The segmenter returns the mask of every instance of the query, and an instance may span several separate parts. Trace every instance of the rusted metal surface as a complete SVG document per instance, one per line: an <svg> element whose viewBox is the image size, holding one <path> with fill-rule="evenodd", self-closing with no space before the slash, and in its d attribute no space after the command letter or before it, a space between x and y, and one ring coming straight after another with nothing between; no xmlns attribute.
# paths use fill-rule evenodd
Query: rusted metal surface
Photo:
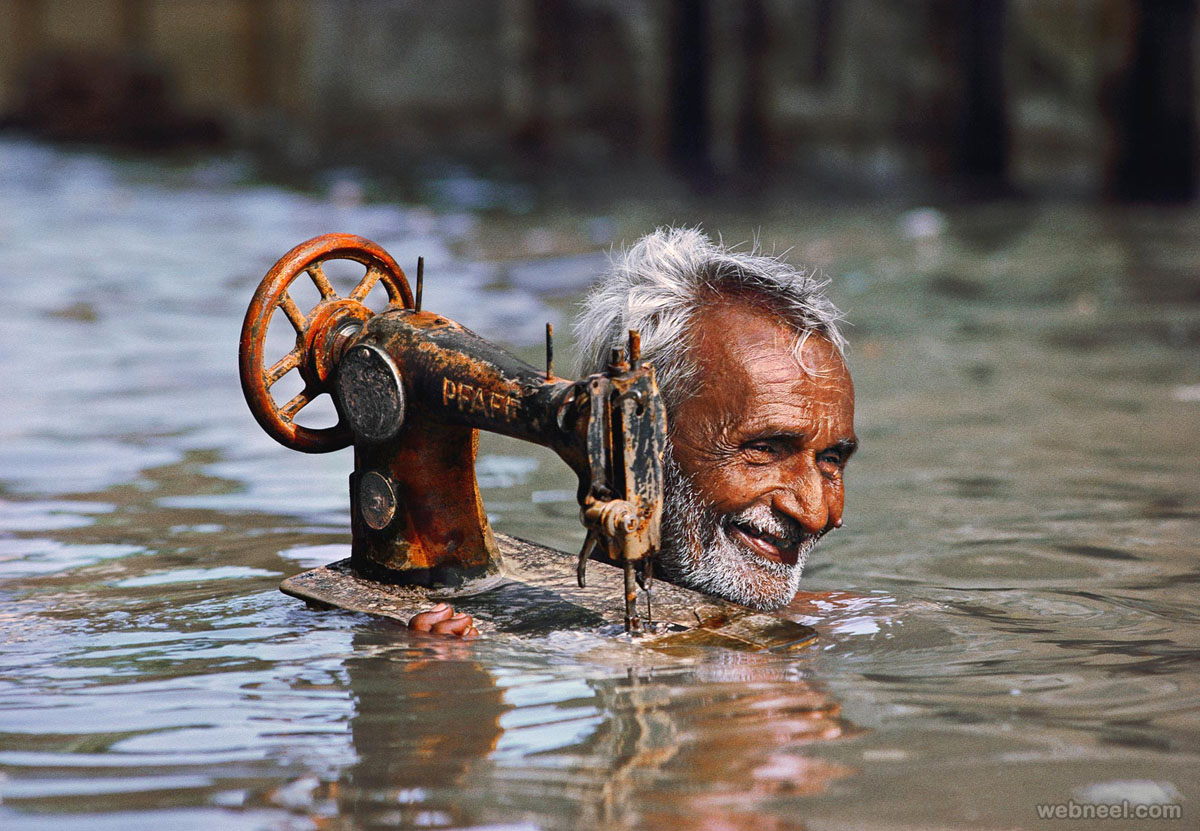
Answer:
<svg viewBox="0 0 1200 831"><path fill-rule="evenodd" d="M496 570L497 558L473 476L461 475L472 466L460 453L429 452L448 434L458 449L472 445L460 429L487 430L552 448L578 475L582 519L610 561L641 561L658 551L662 496L661 463L667 425L651 367L622 365L582 381L562 379L533 368L455 322L433 312L396 309L370 319L345 353L344 363L366 367L365 350L388 356L398 369L405 406L404 422L389 439L381 441L376 400L393 401L400 393L379 393L397 382L384 370L338 375L339 404L352 425L369 421L371 430L355 428L359 471L378 471L393 480L400 506L393 526L356 536L354 554L357 565L389 581L436 581L456 572L473 575ZM627 618L634 629L640 621L630 601Z"/></svg>
<svg viewBox="0 0 1200 831"><path fill-rule="evenodd" d="M355 436L363 443L380 444L394 439L403 426L406 404L403 384L399 369L388 354L373 344L359 343L345 351L337 372L337 401L354 403L342 410L343 417L347 419Z"/></svg>
<svg viewBox="0 0 1200 831"><path fill-rule="evenodd" d="M358 477L357 502L360 513L368 528L377 531L383 530L393 521L397 507L395 494L388 479L373 471Z"/></svg>
<svg viewBox="0 0 1200 831"><path fill-rule="evenodd" d="M537 443L555 451L577 474L581 518L588 530L588 542L577 568L581 585L588 553L623 566L624 626L635 633L643 627L636 605L638 579L649 580L649 562L658 550L663 499L662 466L667 422L652 367L640 362L640 338L631 332L628 354L617 349L606 372L578 381L554 377L549 326L546 372L539 371L450 319L418 307L399 268L383 250L361 238L332 235L297 246L269 272L251 304L242 333L242 380L248 403L265 430L287 446L311 452L336 449L353 440L356 467L351 477L352 562L358 573L384 583L457 587L501 571L501 556L482 504L474 472L478 429ZM296 329L297 347L272 367L262 366L262 341L271 316L278 307ZM348 298L337 298L321 270L321 263L338 257L365 263L368 273ZM295 425L294 416L317 394L333 391L341 419L334 428L311 430ZM286 288L303 273L309 276L321 291L322 301L306 316L295 307ZM303 392L283 407L276 406L268 389L289 370L298 368L306 384ZM376 279L386 284L391 306L376 316L360 304Z"/></svg>
<svg viewBox="0 0 1200 831"><path fill-rule="evenodd" d="M348 333L374 314L362 302L377 281L385 287L390 306L413 307L414 300L403 272L387 252L363 237L346 234L329 234L302 243L283 256L267 274L252 299L242 326L239 350L240 379L247 404L261 427L284 446L305 452L318 453L341 449L352 443L351 429L343 422L328 428L313 429L296 424L294 419L307 404L329 390L339 347L344 346ZM265 366L266 332L277 310L281 310L296 334L296 346L271 366ZM366 274L346 298L339 297L323 271L323 263L341 258L366 265ZM311 279L320 293L321 301L307 313L298 307L287 290L302 274ZM269 389L293 369L299 372L305 384L303 390L282 406L275 401Z"/></svg>
<svg viewBox="0 0 1200 831"><path fill-rule="evenodd" d="M637 578L648 591L652 584L653 554L659 550L663 492L662 464L666 438L666 414L651 367L641 364L639 332L630 330L628 351L613 349L607 375L590 377L591 409L588 443L594 490L583 500L582 519L590 532L578 557L579 586L584 586L586 562L592 558L623 566L626 631L638 632L641 622L636 610ZM652 608L646 607L647 622L652 619ZM607 494L598 482L609 488Z"/></svg>

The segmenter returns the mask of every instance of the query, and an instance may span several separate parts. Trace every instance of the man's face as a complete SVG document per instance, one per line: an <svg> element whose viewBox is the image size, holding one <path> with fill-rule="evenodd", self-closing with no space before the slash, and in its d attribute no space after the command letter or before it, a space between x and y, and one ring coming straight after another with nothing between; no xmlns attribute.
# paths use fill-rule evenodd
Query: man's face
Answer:
<svg viewBox="0 0 1200 831"><path fill-rule="evenodd" d="M695 393L679 405L670 422L672 453L667 460L663 550L659 560L672 580L754 608L769 609L785 605L796 593L805 557L820 536L840 524L843 508L843 470L856 445L853 426L854 391L848 370L833 344L822 335L810 335L801 350L807 372L792 353L796 332L769 313L744 301L705 309L696 320L692 357L699 370Z"/></svg>

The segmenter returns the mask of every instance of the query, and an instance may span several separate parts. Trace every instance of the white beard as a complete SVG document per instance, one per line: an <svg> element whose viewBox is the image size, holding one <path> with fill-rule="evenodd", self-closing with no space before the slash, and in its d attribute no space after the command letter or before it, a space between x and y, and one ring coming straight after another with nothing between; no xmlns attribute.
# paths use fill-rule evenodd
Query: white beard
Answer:
<svg viewBox="0 0 1200 831"><path fill-rule="evenodd" d="M733 522L747 523L777 536L795 538L795 521L780 517L766 505L757 505L736 514L721 514L698 493L691 479L683 473L669 453L664 463L664 490L663 545L656 562L670 581L746 606L764 611L780 608L790 602L797 592L805 559L820 535L804 534L800 542L797 563L790 565L766 559L733 538L730 534Z"/></svg>

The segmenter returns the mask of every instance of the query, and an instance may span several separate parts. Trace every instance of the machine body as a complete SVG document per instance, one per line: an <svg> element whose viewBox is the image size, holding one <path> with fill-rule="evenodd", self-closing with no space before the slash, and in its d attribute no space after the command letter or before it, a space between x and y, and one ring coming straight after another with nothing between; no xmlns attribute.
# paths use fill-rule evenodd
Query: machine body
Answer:
<svg viewBox="0 0 1200 831"><path fill-rule="evenodd" d="M550 447L577 475L581 520L588 531L577 568L581 586L588 559L605 560L624 569L625 629L636 634L643 626L636 604L638 578L649 589L653 559L660 545L666 417L652 366L641 362L638 334L631 331L627 349L614 349L606 371L577 381L555 378L551 365L539 371L446 317L420 309L421 281L414 299L402 270L379 246L351 235L325 235L297 246L268 273L251 303L242 332L240 366L246 400L264 430L286 446L307 452L324 452L354 445L354 470L350 478L353 568L363 577L388 584L454 588L502 572L501 555L485 513L474 471L479 429ZM265 332L277 308L296 331L296 348L268 367L263 360ZM321 265L334 258L363 263L367 273L346 298L337 296ZM315 430L296 424L296 415L324 392L332 395L340 418L337 426ZM298 278L311 279L322 295L319 304L304 314L286 290ZM293 369L304 379L304 391L280 406L269 389ZM362 303L377 281L388 293L389 307L376 315Z"/></svg>

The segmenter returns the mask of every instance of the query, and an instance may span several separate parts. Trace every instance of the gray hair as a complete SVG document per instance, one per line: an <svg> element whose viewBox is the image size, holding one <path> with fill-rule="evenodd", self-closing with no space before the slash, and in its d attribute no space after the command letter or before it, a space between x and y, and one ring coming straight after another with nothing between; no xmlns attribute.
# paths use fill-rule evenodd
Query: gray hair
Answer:
<svg viewBox="0 0 1200 831"><path fill-rule="evenodd" d="M712 302L741 296L763 305L796 330L797 336L793 349L799 360L805 339L814 331L826 337L841 353L846 345L837 325L842 315L822 291L829 284L809 271L794 269L778 257L761 255L756 247L743 254L714 243L698 229L666 227L644 237L618 259L590 292L574 328L580 352L581 375L604 370L612 348L625 346L629 328L641 333L643 359L653 364L669 413L684 400L683 391L693 386L696 368L690 360L690 324L697 313Z"/></svg>

